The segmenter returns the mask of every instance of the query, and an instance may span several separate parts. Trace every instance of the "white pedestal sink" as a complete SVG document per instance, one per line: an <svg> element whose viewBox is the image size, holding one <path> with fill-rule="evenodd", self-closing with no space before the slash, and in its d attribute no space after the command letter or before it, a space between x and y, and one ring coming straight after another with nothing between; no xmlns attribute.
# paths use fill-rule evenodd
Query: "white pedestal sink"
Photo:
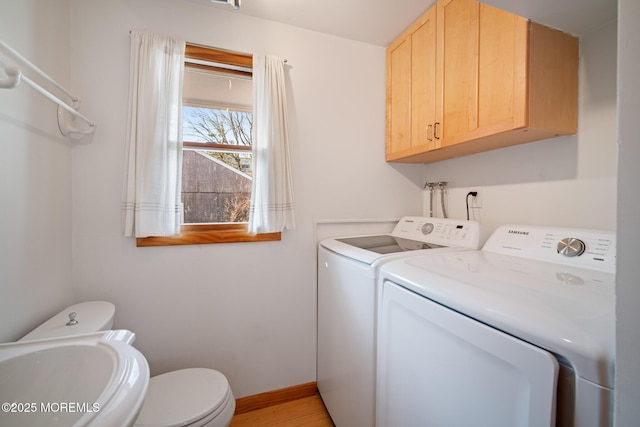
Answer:
<svg viewBox="0 0 640 427"><path fill-rule="evenodd" d="M0 426L20 427L25 426L108 426L121 427L133 425L141 408L149 381L149 368L146 360L140 352L130 345L135 336L132 332L121 330L95 333L70 337L5 344L0 345Z"/></svg>

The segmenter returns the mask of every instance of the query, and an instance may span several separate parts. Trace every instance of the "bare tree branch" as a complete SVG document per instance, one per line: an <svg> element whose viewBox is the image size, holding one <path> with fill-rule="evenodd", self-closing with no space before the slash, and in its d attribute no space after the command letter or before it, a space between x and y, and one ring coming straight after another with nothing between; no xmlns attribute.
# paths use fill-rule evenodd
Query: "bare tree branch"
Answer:
<svg viewBox="0 0 640 427"><path fill-rule="evenodd" d="M200 141L210 142L219 144L251 146L252 118L251 113L238 111L217 109L201 108L194 109L193 118L186 120L185 138L191 136ZM209 152L210 155L219 159L240 171L247 172L242 169L242 159L240 154L224 152Z"/></svg>

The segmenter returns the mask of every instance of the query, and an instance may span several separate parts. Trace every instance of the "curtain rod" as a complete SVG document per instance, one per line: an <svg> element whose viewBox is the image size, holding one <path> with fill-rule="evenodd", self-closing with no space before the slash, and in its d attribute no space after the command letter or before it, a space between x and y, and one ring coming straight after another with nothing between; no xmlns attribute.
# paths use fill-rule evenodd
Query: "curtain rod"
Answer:
<svg viewBox="0 0 640 427"><path fill-rule="evenodd" d="M220 48L215 48L208 46L196 43L188 42L184 42L187 44L194 46L202 47L203 48L210 49L225 50ZM229 52L236 53L244 55L246 55L246 54L233 51L227 51ZM286 58L282 60L284 63L288 63L288 61ZM129 35L131 35L133 30L129 30Z"/></svg>

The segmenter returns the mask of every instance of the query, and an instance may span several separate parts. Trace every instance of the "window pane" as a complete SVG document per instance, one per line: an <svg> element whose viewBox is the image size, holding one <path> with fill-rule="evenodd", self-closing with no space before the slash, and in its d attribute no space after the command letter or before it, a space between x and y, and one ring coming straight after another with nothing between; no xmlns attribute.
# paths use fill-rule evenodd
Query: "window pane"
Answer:
<svg viewBox="0 0 640 427"><path fill-rule="evenodd" d="M201 150L185 149L183 160L182 198L184 215L183 222L187 224L202 223L237 222L247 222L251 195L252 179L250 175L229 165L214 155L223 153ZM238 154L247 164L251 164L251 152Z"/></svg>
<svg viewBox="0 0 640 427"><path fill-rule="evenodd" d="M183 137L184 141L195 142L204 142L228 145L251 146L252 113L238 110L184 106L183 109Z"/></svg>
<svg viewBox="0 0 640 427"><path fill-rule="evenodd" d="M185 70L183 94L183 139L185 144L183 162L182 198L183 204L183 224L211 223L247 222L252 188L252 155L250 150L252 125L252 80L214 73ZM209 147L197 148L198 143L217 144L215 148Z"/></svg>
<svg viewBox="0 0 640 427"><path fill-rule="evenodd" d="M227 109L206 108L185 106L183 113L183 133L185 141L211 143L226 145L227 149L189 148L184 149L182 194L183 208L183 220L184 224L231 222L248 222L248 215L252 182L252 152L235 150L232 147L251 147L252 113Z"/></svg>

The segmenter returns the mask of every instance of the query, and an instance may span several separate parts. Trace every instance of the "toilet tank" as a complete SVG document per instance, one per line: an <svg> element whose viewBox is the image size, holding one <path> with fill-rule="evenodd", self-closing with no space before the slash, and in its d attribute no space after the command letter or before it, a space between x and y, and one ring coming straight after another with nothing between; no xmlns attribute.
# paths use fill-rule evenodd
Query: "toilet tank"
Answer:
<svg viewBox="0 0 640 427"><path fill-rule="evenodd" d="M55 338L90 333L112 329L115 307L112 303L103 301L90 301L76 304L65 309L36 328L19 340L22 341ZM76 322L69 322L72 317Z"/></svg>

